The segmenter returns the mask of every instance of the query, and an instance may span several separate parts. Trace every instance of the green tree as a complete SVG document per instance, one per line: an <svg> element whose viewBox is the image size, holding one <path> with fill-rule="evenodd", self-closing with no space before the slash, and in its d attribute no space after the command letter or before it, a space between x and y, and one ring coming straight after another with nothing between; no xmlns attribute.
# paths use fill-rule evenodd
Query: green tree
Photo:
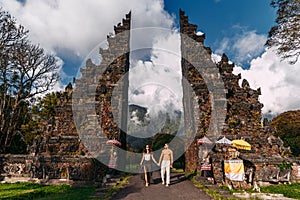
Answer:
<svg viewBox="0 0 300 200"><path fill-rule="evenodd" d="M34 115L35 121L42 122L46 122L50 124L54 125L53 123L55 122L56 108L58 106L59 100L55 92L54 92L46 94L43 98L39 98L38 101L38 103L34 106L33 107L32 111Z"/></svg>
<svg viewBox="0 0 300 200"><path fill-rule="evenodd" d="M30 111L30 107L28 103L29 102L23 101L19 106L19 117L15 119L14 124L15 122L15 127L17 127L14 133L13 137L9 146L7 147L6 152L9 153L26 153L27 149L27 145L25 141L24 140L21 127L25 124L29 123L30 121L31 116ZM11 107L7 109L9 110L13 109ZM12 102L15 100L11 100Z"/></svg>
<svg viewBox="0 0 300 200"><path fill-rule="evenodd" d="M266 47L276 47L276 53L281 56L282 60L288 60L290 64L295 64L299 58L300 52L300 0L271 0L271 6L277 9L277 17L275 22L278 24L270 29L268 39L266 43Z"/></svg>
<svg viewBox="0 0 300 200"><path fill-rule="evenodd" d="M28 32L23 26L18 24L14 18L7 12L0 9L0 89L1 87L0 95L1 99L0 104L0 153L5 153L15 137L19 132L22 124L26 122L23 111L25 105L29 106L31 103L30 101L37 95L42 94L52 88L58 79L58 70L59 66L58 61L55 56L46 54L44 50L38 45L33 45L28 39Z"/></svg>
<svg viewBox="0 0 300 200"><path fill-rule="evenodd" d="M280 137L283 141L285 146L290 146L292 152L294 156L300 156L300 110L296 110L298 111L288 111L283 113L279 115L271 121L270 125L274 128L276 129L276 131L275 136L276 136Z"/></svg>
<svg viewBox="0 0 300 200"><path fill-rule="evenodd" d="M38 98L36 103L31 107L30 114L28 117L27 122L21 126L21 132L22 140L25 142L26 146L31 145L32 145L34 139L38 136L42 136L45 131L46 125L50 124L54 125L55 121L56 109L57 106L59 101L56 95L57 94L53 92L47 94L43 97Z"/></svg>

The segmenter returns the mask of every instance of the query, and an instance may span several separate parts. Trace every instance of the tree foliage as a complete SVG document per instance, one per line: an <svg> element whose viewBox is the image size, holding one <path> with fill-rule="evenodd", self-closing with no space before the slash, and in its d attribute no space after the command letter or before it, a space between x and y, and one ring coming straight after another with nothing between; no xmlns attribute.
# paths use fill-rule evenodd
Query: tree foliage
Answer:
<svg viewBox="0 0 300 200"><path fill-rule="evenodd" d="M292 151L293 155L298 156L300 155L300 110L296 111L290 111L282 113L271 121L270 125L276 129L276 136L280 137L283 141L285 146L290 146L290 147Z"/></svg>
<svg viewBox="0 0 300 200"><path fill-rule="evenodd" d="M21 127L20 136L21 134L22 141L25 145L21 146L23 147L22 149L18 149L18 151L15 150L10 152L15 152L22 153L27 150L27 146L31 146L32 145L34 140L38 137L42 137L49 131L45 129L47 129L49 124L50 124L54 125L55 121L56 112L56 108L58 105L59 101L56 95L56 93L52 92L53 93L49 93L42 97L39 97L36 102L31 108L31 112L30 113L29 118Z"/></svg>
<svg viewBox="0 0 300 200"><path fill-rule="evenodd" d="M40 122L46 122L49 124L55 125L53 124L55 123L56 107L58 106L59 100L55 92L54 92L46 94L43 98L39 98L37 104L33 106L32 111L33 114L35 119L33 120Z"/></svg>
<svg viewBox="0 0 300 200"><path fill-rule="evenodd" d="M0 89L1 87L0 94L1 99L0 104L0 153L6 152L13 140L19 133L22 125L27 122L26 119L29 110L30 102L35 96L44 93L53 87L58 79L58 70L59 66L58 61L55 56L47 54L39 45L32 44L28 39L28 32L23 26L18 24L14 18L7 12L0 9Z"/></svg>
<svg viewBox="0 0 300 200"><path fill-rule="evenodd" d="M271 6L277 9L277 14L276 23L278 24L270 29L268 39L266 43L266 47L276 47L276 53L281 56L282 60L288 60L290 64L295 64L299 58L300 52L300 0L271 0Z"/></svg>

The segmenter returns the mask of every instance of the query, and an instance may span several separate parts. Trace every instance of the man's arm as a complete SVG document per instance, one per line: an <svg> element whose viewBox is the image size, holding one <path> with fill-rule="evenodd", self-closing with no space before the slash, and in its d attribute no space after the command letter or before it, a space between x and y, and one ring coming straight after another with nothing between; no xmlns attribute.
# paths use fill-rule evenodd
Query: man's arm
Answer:
<svg viewBox="0 0 300 200"><path fill-rule="evenodd" d="M158 165L160 165L162 160L163 155L163 151L162 150L159 160Z"/></svg>
<svg viewBox="0 0 300 200"><path fill-rule="evenodd" d="M170 150L171 154L171 159L170 157L171 161L170 159L171 165L172 168L173 166L173 152L174 151Z"/></svg>

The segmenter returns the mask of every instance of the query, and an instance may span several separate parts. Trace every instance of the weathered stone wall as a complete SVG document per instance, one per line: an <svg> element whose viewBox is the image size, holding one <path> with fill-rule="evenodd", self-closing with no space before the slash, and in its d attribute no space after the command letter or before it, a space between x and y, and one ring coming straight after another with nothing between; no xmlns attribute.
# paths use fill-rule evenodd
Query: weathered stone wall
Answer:
<svg viewBox="0 0 300 200"><path fill-rule="evenodd" d="M205 135L213 137L222 131L223 123L225 121L226 103L226 97L224 96L226 92L222 82L218 77L218 69L215 63L212 62L211 57L212 52L210 48L204 46L203 42L205 38L204 34L200 35L196 33L198 25L190 24L187 16L185 16L183 11L180 11L180 23L181 43L182 63L181 61L183 80L182 84L183 86L183 95L184 117L186 135L190 132L196 133L195 141L190 145L185 154L186 160L186 170L190 171L194 171L199 167L198 162L198 148L196 144L197 139Z"/></svg>
<svg viewBox="0 0 300 200"><path fill-rule="evenodd" d="M77 103L76 113L78 113L76 120L80 119L81 127L76 127L86 132L83 136L89 140L90 146L99 147L94 149L95 152L100 152L99 139L104 138L115 139L121 141L124 149L126 146L126 136L125 132L127 128L128 98L128 84L129 56L130 32L131 14L129 13L123 21L113 28L115 32L113 35L107 36L108 44L108 49L100 49L100 52L102 60L99 66L94 64L91 60L87 61L85 69L81 69L82 77L78 80L76 80L76 88L77 92L86 91L90 91L87 95L81 98L79 93L76 97L80 99L74 99ZM87 113L83 110L87 110L90 109L92 113ZM81 112L85 116L79 116ZM101 123L99 127L98 121Z"/></svg>
<svg viewBox="0 0 300 200"><path fill-rule="evenodd" d="M284 158L280 156L265 156L257 154L242 152L238 158L243 160L245 171L245 179L242 183L244 187L252 187L255 181L259 185L267 185L270 183L277 183L296 182L300 182L300 177L299 172L300 163L299 159L293 158ZM211 152L211 158L212 168L214 173L214 177L217 184L223 184L226 180L224 174L224 153ZM285 169L281 170L280 167L284 163L282 162L292 163L293 165L291 169Z"/></svg>
<svg viewBox="0 0 300 200"><path fill-rule="evenodd" d="M0 180L4 182L14 182L21 181L41 183L48 184L61 184L84 185L98 185L102 183L102 179L105 174L105 168L100 162L95 159L82 156L75 156L43 155L36 156L26 155L0 155L0 164L1 168L0 175Z"/></svg>
<svg viewBox="0 0 300 200"><path fill-rule="evenodd" d="M260 88L256 90L251 89L247 80L243 79L241 87L239 85L239 80L241 79L241 75L235 75L231 72L233 72L234 64L229 62L227 56L223 54L221 61L217 65L219 69L224 82L225 87L227 90L227 110L226 125L224 129L223 128L223 133L227 135L230 134L238 135L239 138L242 135L256 135L260 133L262 128L261 119L262 115L261 110L263 106L258 99L261 94Z"/></svg>
<svg viewBox="0 0 300 200"><path fill-rule="evenodd" d="M263 106L258 99L261 94L260 88L256 90L250 88L248 81L243 79L240 87L239 82L242 76L233 74L234 63L233 65L224 53L220 62L215 64L211 62L211 49L204 46L205 34L201 35L197 34L197 25L190 24L187 16L184 15L184 12L180 11L180 29L181 35L182 68L183 79L188 81L183 83L183 101L186 131L196 132L196 139L204 135L211 137L213 132L226 137L231 140L242 138L251 144L251 151L241 151L247 173L253 170L253 179L257 181L275 181L272 172L277 175L277 182L281 180L287 181L285 172L280 172L277 170L284 159L291 159L289 150L283 146L283 142L278 138L274 137L274 131L267 125L262 123L262 115L261 110ZM208 69L216 67L222 79L226 95L226 101L225 110L219 109L218 113L226 112L225 124L218 124L217 128L210 129L214 119L212 115L215 97L211 95L214 88L220 88L217 84L213 84L213 87L205 80L206 74L210 70L198 70L202 68ZM224 151L219 152L214 150L210 155L215 179L217 183L225 182L223 169ZM200 171L200 161L198 157L198 147L195 140L190 146L185 154L186 160L186 171ZM290 179L297 179L294 173L290 173ZM289 160L299 166L299 160ZM219 103L225 103L221 98ZM196 111L199 106L199 112ZM194 98L193 93L197 96Z"/></svg>
<svg viewBox="0 0 300 200"><path fill-rule="evenodd" d="M197 137L206 133L208 128L208 124L210 120L210 115L211 111L210 102L209 92L205 83L199 71L188 61L192 60L191 56L195 56L189 51L195 44L190 43L194 41L182 37L181 40L182 62L181 60L183 81L182 80L183 92L184 120L186 134L189 134L189 132L194 133L198 130ZM181 10L180 12L180 32L188 37L189 37L200 43L199 44L199 49L203 48L204 35L198 36L194 33L196 33L197 26L189 23L187 18ZM198 154L197 152L196 137L195 140L187 149L185 153L186 162L185 166L188 171L194 171L197 167L197 158ZM198 104L199 106L200 114L197 109L197 108ZM208 59L207 57L201 58Z"/></svg>
<svg viewBox="0 0 300 200"><path fill-rule="evenodd" d="M6 156L0 155L1 177L4 181L11 182L19 180L48 183L67 183L72 184L81 183L100 183L104 175L107 171L107 167L92 157L102 152L105 157L110 156L108 152L111 148L111 145L105 145L106 139L116 139L122 142L123 147L126 147L126 136L124 132L127 130L128 88L129 54L131 13L128 13L123 21L114 27L114 35L107 36L108 44L108 49L100 49L102 61L100 65L93 64L91 60L86 61L86 69L81 69L82 77L75 81L75 89L70 83L66 88L64 92L57 92L56 94L59 101L56 111L54 123L49 121L41 124L45 136L35 140L32 146L28 148L30 155L10 155Z"/></svg>
<svg viewBox="0 0 300 200"><path fill-rule="evenodd" d="M49 155L83 155L87 152L80 141L73 119L72 106L72 96L73 88L71 82L66 86L65 91L56 92L56 96L58 100L58 104L55 109L54 124L51 120L47 123L41 123L42 130L44 136L37 138L33 141L33 145L28 148L29 153L32 155L40 154Z"/></svg>
<svg viewBox="0 0 300 200"><path fill-rule="evenodd" d="M64 136L45 136L41 138L38 138L34 140L33 145L28 148L30 154L33 155L41 154L44 155L83 155L87 152L84 148L82 143L80 143L80 139L79 139L78 135Z"/></svg>
<svg viewBox="0 0 300 200"><path fill-rule="evenodd" d="M55 120L55 125L50 128L52 129L48 130L49 134L47 135L52 136L78 136L77 131L75 125L73 121L72 104L72 97L73 87L71 83L70 83L66 86L65 91L55 93L59 101L59 105L56 107L55 112L56 113Z"/></svg>

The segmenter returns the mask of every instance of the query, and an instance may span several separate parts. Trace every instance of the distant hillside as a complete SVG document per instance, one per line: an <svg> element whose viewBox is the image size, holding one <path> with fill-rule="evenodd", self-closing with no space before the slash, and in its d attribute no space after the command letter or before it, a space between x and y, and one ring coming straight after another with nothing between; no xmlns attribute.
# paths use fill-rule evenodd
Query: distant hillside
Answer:
<svg viewBox="0 0 300 200"><path fill-rule="evenodd" d="M129 104L129 109L130 119L133 120L136 116L137 120L136 118L137 121L145 123L145 118L147 118L147 110L148 112L147 108L137 105L133 104L131 104L130 106Z"/></svg>
<svg viewBox="0 0 300 200"><path fill-rule="evenodd" d="M160 111L154 115L151 116L148 111L148 108L139 105L131 104L129 106L129 116L130 118L128 122L127 133L127 141L131 148L137 149L142 148L147 144L151 145L158 143L154 146L159 146L160 143L166 143L169 138L168 136L164 137L159 137L162 135L168 135L172 136L177 134L177 131L181 131L182 117L182 112L177 110L171 110L170 113L165 113L162 111ZM157 141L160 140L160 142Z"/></svg>
<svg viewBox="0 0 300 200"><path fill-rule="evenodd" d="M276 129L276 136L279 136L284 142L285 146L290 146L294 156L300 156L300 110L296 110L298 111L291 111L285 112L281 114L272 120L270 124L271 126L272 127Z"/></svg>

